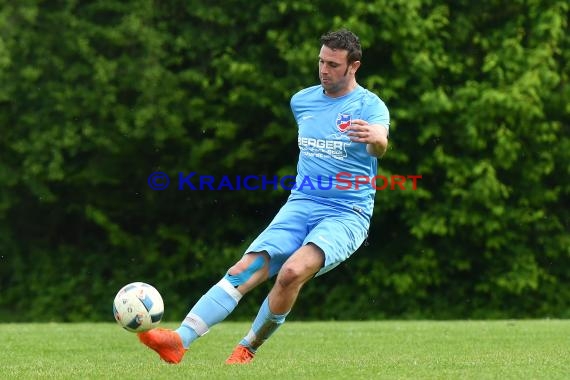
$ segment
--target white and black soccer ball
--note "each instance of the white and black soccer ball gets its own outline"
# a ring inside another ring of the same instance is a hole
[[[156,327],[160,322],[164,313],[164,305],[163,300],[159,292],[152,286],[143,282],[133,282],[122,287],[117,294],[113,303],[113,313],[116,321],[125,329],[131,332],[142,332],[150,330]]]

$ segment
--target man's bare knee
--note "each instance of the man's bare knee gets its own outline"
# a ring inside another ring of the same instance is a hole
[[[301,272],[298,268],[293,265],[284,265],[280,271],[277,279],[277,283],[281,286],[285,288],[291,285],[300,283],[301,276]]]

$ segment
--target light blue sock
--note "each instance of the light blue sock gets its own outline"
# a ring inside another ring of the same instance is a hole
[[[228,280],[224,278],[205,293],[192,308],[180,326],[176,331],[180,336],[182,340],[184,348],[188,348],[193,341],[207,333],[212,326],[222,321],[234,310],[242,296],[240,292],[235,289]]]
[[[276,331],[278,327],[284,323],[289,312],[282,314],[273,314],[269,307],[268,296],[266,298],[261,306],[249,332],[240,342],[240,345],[248,347],[254,354],[260,346]]]

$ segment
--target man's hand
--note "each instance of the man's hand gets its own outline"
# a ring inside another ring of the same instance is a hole
[[[388,130],[385,126],[378,124],[368,124],[367,121],[359,119],[354,119],[348,129],[348,135],[352,142],[367,143],[367,152],[371,155],[377,157],[381,157],[386,151],[388,144]]]

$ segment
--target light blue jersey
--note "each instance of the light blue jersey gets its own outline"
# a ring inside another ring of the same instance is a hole
[[[364,143],[351,142],[347,134],[347,129],[353,119],[362,119],[371,124],[380,124],[389,127],[389,112],[383,101],[376,95],[360,86],[348,94],[337,98],[326,97],[320,84],[299,91],[291,99],[291,109],[298,125],[298,145],[300,150],[295,187],[291,190],[291,198],[304,197],[326,198],[326,202],[341,203],[363,211],[369,218],[372,213],[375,191],[373,185],[360,183],[357,188],[355,178],[359,176],[371,179],[377,174],[377,158],[368,154]]]

